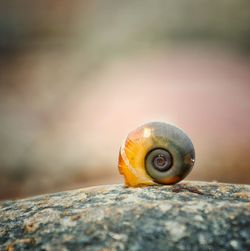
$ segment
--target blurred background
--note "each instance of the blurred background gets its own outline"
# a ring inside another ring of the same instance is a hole
[[[117,171],[117,158],[120,144],[129,131],[146,122],[159,120],[169,122],[183,128],[194,142],[197,158],[196,165],[188,179],[240,183],[250,184],[250,167],[249,163],[250,137],[250,2],[246,0],[197,1],[173,0],[131,0],[125,1],[105,0],[101,1],[93,0],[36,0],[0,1],[0,199],[15,198],[93,185],[119,183],[124,181]]]

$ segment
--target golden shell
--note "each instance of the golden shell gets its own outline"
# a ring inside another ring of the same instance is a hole
[[[121,146],[119,153],[118,167],[121,174],[124,175],[126,185],[134,187],[161,184],[174,184],[185,178],[191,170],[194,164],[195,158],[195,154],[193,144],[187,135],[180,129],[172,125],[160,122],[151,122],[141,126],[129,133],[126,139]]]

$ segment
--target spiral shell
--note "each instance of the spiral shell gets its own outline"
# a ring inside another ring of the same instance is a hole
[[[160,122],[153,122],[142,125],[128,134],[126,139],[120,148],[118,165],[120,173],[124,176],[126,185],[134,187],[161,184],[174,184],[185,178],[191,170],[195,161],[195,154],[193,145],[189,137],[180,129],[172,125]]]

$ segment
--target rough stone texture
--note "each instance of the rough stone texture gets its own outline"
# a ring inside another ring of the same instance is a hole
[[[110,250],[198,250],[250,250],[250,186],[245,185],[193,182],[185,182],[172,186],[161,186],[138,188],[127,188],[122,185],[111,185],[95,187],[46,195],[15,201],[3,201],[0,205],[0,250],[101,250],[105,251]]]

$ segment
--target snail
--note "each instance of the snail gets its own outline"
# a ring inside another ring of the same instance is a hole
[[[191,140],[182,130],[172,125],[161,122],[152,122],[143,125],[130,132],[121,147],[119,153],[118,167],[120,174],[124,175],[126,185],[133,187],[147,186],[161,184],[174,184],[185,178],[191,170],[195,161],[195,151]]]

